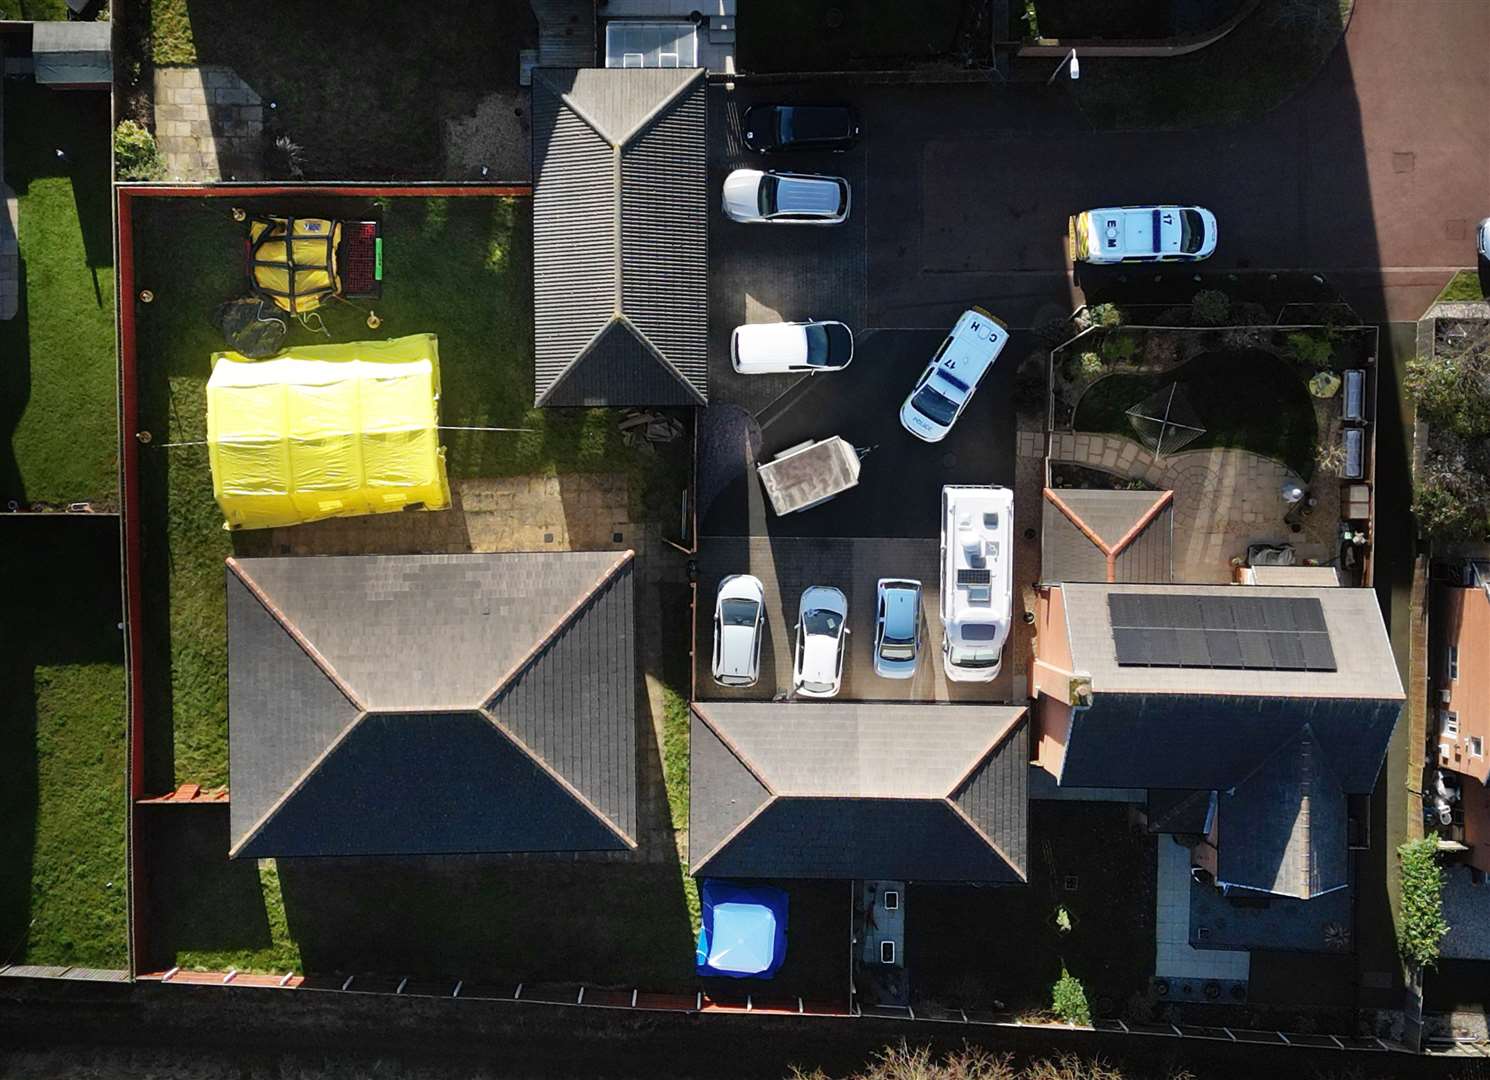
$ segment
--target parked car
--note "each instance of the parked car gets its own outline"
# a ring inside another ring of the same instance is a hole
[[[1199,207],[1159,206],[1140,206],[1090,210],[1071,216],[1068,225],[1068,244],[1072,260],[1101,265],[1128,262],[1198,261],[1208,257],[1216,250],[1217,224],[1214,213]]]
[[[742,124],[744,144],[751,150],[765,153],[808,150],[841,152],[853,148],[860,134],[858,118],[849,106],[840,104],[816,105],[759,104],[750,107],[744,115]]]
[[[732,334],[731,357],[734,371],[744,374],[834,371],[847,368],[853,357],[853,334],[845,324],[835,321],[809,321],[805,322],[760,323],[737,326]]]
[[[1480,261],[1490,261],[1490,216],[1480,222],[1477,234],[1477,251]]]
[[[721,581],[716,599],[712,671],[714,680],[721,686],[750,687],[758,681],[761,647],[764,631],[764,592],[761,580],[751,575],[730,575]]]
[[[874,651],[874,667],[876,674],[889,679],[908,679],[914,676],[917,667],[921,642],[921,622],[920,615],[921,583],[913,579],[886,579],[877,582],[877,609]]]
[[[901,423],[907,431],[926,442],[938,442],[946,436],[1007,343],[1009,335],[1003,324],[981,308],[976,307],[964,312],[940,347],[905,401],[900,412]]]
[[[723,185],[723,208],[726,215],[736,222],[829,225],[841,223],[848,218],[851,198],[850,186],[845,179],[829,176],[743,169],[736,169],[729,174]]]
[[[800,600],[795,642],[793,687],[796,693],[807,697],[830,698],[840,691],[847,638],[847,600],[842,591],[834,587],[812,586],[804,590]]]
[[[1005,487],[948,485],[942,488],[940,611],[944,634],[942,647],[944,671],[949,680],[963,682],[987,682],[998,678],[1011,623],[1013,596],[1012,570],[1013,492]]]

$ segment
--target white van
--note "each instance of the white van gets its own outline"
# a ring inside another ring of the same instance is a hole
[[[834,371],[847,368],[853,357],[853,336],[847,325],[837,321],[810,321],[806,322],[757,323],[736,326],[731,341],[731,358],[733,369],[740,374],[761,374]]]
[[[990,682],[998,677],[1011,623],[1013,490],[996,486],[946,486],[942,488],[942,510],[940,602],[944,634],[942,649],[944,669],[948,680],[966,682]]]
[[[901,425],[910,433],[927,442],[938,442],[946,436],[1007,343],[1009,335],[1003,324],[983,309],[975,307],[963,313],[904,402],[900,414]]]
[[[1217,223],[1214,213],[1199,207],[1157,206],[1092,209],[1073,215],[1068,221],[1068,246],[1072,261],[1101,265],[1129,262],[1198,261],[1213,255],[1217,240]]]

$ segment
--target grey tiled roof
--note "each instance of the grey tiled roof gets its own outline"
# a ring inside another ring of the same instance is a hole
[[[1347,805],[1345,794],[1310,726],[1306,724],[1295,737],[1281,745],[1254,773],[1230,791],[1221,793],[1218,811],[1218,882],[1252,890],[1305,899],[1348,885]]]
[[[1026,782],[1029,751],[1025,710],[1003,706],[830,703],[713,702],[693,706],[690,857],[694,874],[791,878],[885,877],[918,880],[1021,881],[1026,863]]]
[[[227,562],[232,849],[234,855],[367,854],[622,849],[633,846],[636,821],[632,553],[603,552],[247,559]]]
[[[1214,791],[1150,788],[1147,793],[1146,813],[1148,831],[1152,833],[1173,834],[1206,834]]]
[[[535,402],[540,405],[697,405],[707,403],[708,270],[707,113],[704,74],[700,69],[545,69],[535,71],[533,88],[534,222],[534,287],[536,354]]]
[[[1050,583],[1073,582],[1105,582],[1109,580],[1108,554],[1080,526],[1097,536],[1112,554],[1113,581],[1168,584],[1172,576],[1173,502],[1170,492],[1082,489],[1047,490],[1043,503],[1041,580]],[[1128,535],[1158,505],[1158,509],[1136,535]]]

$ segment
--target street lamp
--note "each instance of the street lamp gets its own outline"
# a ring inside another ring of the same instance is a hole
[[[1080,64],[1074,48],[1063,59],[1047,81],[1047,86],[1051,85],[1059,75],[1062,69],[1068,65],[1070,77],[1073,81],[1080,79]]]

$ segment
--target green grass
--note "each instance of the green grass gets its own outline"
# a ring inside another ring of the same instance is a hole
[[[1101,432],[1136,438],[1125,412],[1161,388],[1177,382],[1186,393],[1207,432],[1184,449],[1188,450],[1228,447],[1246,449],[1283,462],[1306,481],[1314,472],[1317,423],[1306,384],[1290,364],[1260,349],[1206,354],[1163,374],[1114,374],[1098,380],[1083,394],[1077,404],[1073,425],[1077,431]]]
[[[1478,270],[1460,270],[1450,280],[1434,302],[1450,302],[1479,301],[1487,298],[1481,283],[1481,279]]]
[[[1281,104],[1316,76],[1339,42],[1354,0],[1263,0],[1257,10],[1217,43],[1186,56],[1147,59],[1093,58],[1082,62],[1082,78],[1070,88],[1089,121],[1099,128],[1133,129],[1190,127],[1207,124],[1238,123],[1259,117]]]
[[[304,150],[307,175],[322,178],[430,178],[444,175],[442,142],[444,120],[472,112],[483,95],[516,87],[519,48],[536,43],[536,24],[526,0],[468,0],[447,5],[368,3],[363,0],[326,0],[310,6],[295,0],[265,0],[252,4],[204,0],[150,0],[139,5],[139,17],[150,22],[151,58],[155,64],[223,64],[232,67],[265,99],[277,102],[274,120]]]
[[[117,518],[75,519],[50,517],[0,520],[0,564],[6,568],[7,587],[0,594],[0,625],[6,626],[6,644],[0,655],[5,688],[0,750],[8,774],[0,792],[0,940],[0,962],[123,968],[127,965],[125,857],[125,691],[120,620]]]
[[[751,6],[751,18],[740,26],[739,54],[741,70],[752,72],[857,70],[887,66],[886,61],[945,58],[955,50],[964,9],[963,0],[931,0],[913,6],[884,0],[845,5],[834,0],[759,0]],[[835,30],[827,27],[828,12],[837,11],[844,20]]]
[[[625,446],[617,429],[615,411],[533,409],[531,226],[527,200],[469,197],[456,199],[340,200],[274,204],[283,211],[335,213],[350,218],[376,213],[384,221],[385,295],[372,303],[383,322],[376,332],[366,329],[363,313],[338,303],[322,309],[334,341],[435,332],[440,342],[443,424],[533,428],[528,434],[445,432],[451,478],[625,471],[643,508],[671,515],[688,469],[689,443],[682,439],[653,455]],[[147,596],[146,694],[152,733],[170,732],[151,743],[148,768],[151,786],[165,791],[181,780],[212,786],[227,783],[226,649],[223,559],[230,554],[267,554],[268,535],[250,532],[226,533],[213,498],[206,449],[150,446],[142,454]],[[159,444],[205,438],[205,391],[210,355],[224,346],[212,317],[217,304],[247,291],[241,268],[242,225],[231,220],[229,200],[159,199],[136,202],[137,284],[156,293],[154,303],[137,307],[141,421]],[[327,340],[295,327],[290,340],[302,343]]]
[[[109,177],[109,101],[106,93],[54,91],[25,80],[8,80],[5,89],[5,180],[18,195],[21,301],[17,317],[0,323],[0,429],[6,439],[0,450],[0,495],[23,503],[89,501],[106,510],[117,506],[117,452],[114,290]],[[71,163],[58,162],[55,149],[66,150]]]
[[[664,777],[673,829],[680,832],[687,829],[690,815],[690,736],[691,716],[687,698],[669,686],[664,688],[664,724],[662,754]],[[700,926],[701,912],[696,883],[688,871],[685,858],[681,864],[684,893],[688,908],[692,930],[696,934]]]
[[[67,18],[68,10],[65,0],[0,0],[0,19],[9,19],[43,21],[61,21]]]

